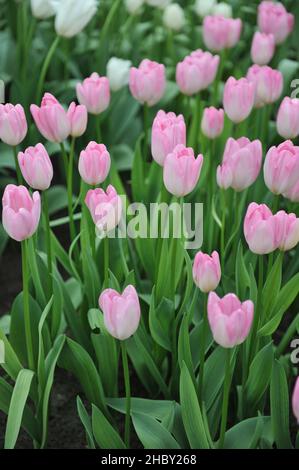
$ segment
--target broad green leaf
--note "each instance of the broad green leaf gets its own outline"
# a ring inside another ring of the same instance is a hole
[[[118,433],[109,422],[100,409],[93,405],[92,406],[92,428],[95,439],[98,445],[102,449],[125,449],[126,447],[123,441],[120,437]]]
[[[166,428],[158,421],[154,418],[148,415],[140,413],[132,413],[132,419],[135,430],[137,434],[145,449],[179,449],[180,447],[176,440]]]
[[[268,276],[262,292],[263,318],[267,318],[270,310],[271,312],[273,305],[274,305],[281,287],[282,271],[282,253],[279,253],[271,270]]]
[[[77,409],[79,417],[84,427],[89,444],[89,448],[95,449],[96,447],[94,441],[92,429],[92,425],[91,420],[86,410],[82,401],[78,395],[76,401],[77,405]]]
[[[270,387],[271,422],[275,441],[278,448],[283,449],[288,449],[292,447],[290,436],[289,415],[289,394],[286,376],[284,368],[278,361],[274,361],[273,370]]]
[[[174,307],[173,302],[168,299],[163,297],[161,301],[158,306],[155,306],[155,287],[152,292],[151,302],[150,306],[149,315],[149,325],[152,337],[160,346],[167,350],[171,352],[172,348],[172,336],[174,317]]]
[[[227,449],[250,449],[255,440],[256,444],[262,436],[268,438],[268,436],[271,435],[271,418],[268,416],[263,416],[259,417],[255,417],[244,420],[234,426],[227,431],[225,435],[224,448]],[[260,419],[262,422],[262,426],[259,425]]]
[[[19,373],[22,368],[22,365],[18,357],[3,331],[0,327],[0,340],[3,341],[4,345],[5,357],[5,361],[1,366],[10,377],[15,381]]]

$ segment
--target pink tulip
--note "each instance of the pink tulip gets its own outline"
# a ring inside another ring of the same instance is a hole
[[[49,156],[44,146],[40,143],[33,147],[28,147],[23,154],[23,152],[19,152],[18,156],[18,160],[21,171],[24,178],[27,183],[31,188],[42,191],[48,189],[51,183],[53,176],[53,167]]]
[[[12,146],[16,146],[20,144],[26,136],[28,128],[25,113],[23,108],[20,104],[14,105],[9,103],[5,104],[0,104],[0,136],[1,140],[7,144]]]
[[[273,34],[268,34],[262,33],[257,31],[254,35],[252,42],[251,49],[251,57],[253,62],[261,66],[266,65],[270,62],[274,55],[275,49],[275,39]]]
[[[203,39],[206,46],[210,49],[214,51],[221,51],[221,50],[234,47],[236,45],[240,38],[242,27],[242,23],[241,19],[223,18],[225,17],[214,15],[216,16],[205,16],[203,23]]]
[[[92,185],[96,185],[102,183],[106,178],[109,172],[111,163],[110,155],[105,145],[103,144],[98,144],[92,140],[87,146],[85,150],[81,151],[79,159],[79,172],[81,177],[87,184]]]
[[[33,193],[32,197],[25,186],[16,186],[12,184],[8,184],[5,189],[2,201],[3,210],[2,213],[2,223],[4,228],[10,237],[17,241],[22,241],[32,236],[35,232],[39,223],[41,208],[40,196],[37,191]]]
[[[107,289],[103,291],[99,298],[99,305],[103,313],[105,326],[111,336],[119,340],[126,340],[135,333],[139,325],[140,319],[140,305],[138,296],[136,290],[133,285],[128,285],[121,295],[113,289]]]
[[[201,129],[204,135],[210,139],[214,139],[219,136],[220,136],[223,130],[224,124],[224,109],[217,109],[212,106],[204,109],[203,115],[201,123]]]
[[[67,114],[69,119],[71,128],[70,135],[73,137],[78,137],[82,136],[85,132],[87,128],[87,124],[88,118],[87,108],[83,105],[76,105],[74,101],[69,106]]]
[[[285,141],[277,147],[274,146],[270,148],[266,156],[264,166],[264,177],[266,186],[275,194],[283,194],[292,188],[299,178],[299,147],[294,145],[291,141]]]
[[[299,218],[297,218],[295,214],[291,213],[289,214],[282,210],[274,215],[276,222],[277,238],[277,242],[278,248],[282,251],[287,251],[292,249],[298,244],[299,240]]]
[[[262,143],[258,140],[250,141],[247,137],[242,137],[238,139],[229,138],[226,144],[222,164],[217,167],[217,182],[219,186],[224,189],[231,187],[237,191],[241,191],[247,188],[254,183],[258,176],[262,165]]]
[[[262,1],[258,8],[258,24],[259,28],[263,33],[270,34],[274,35],[276,44],[281,44],[293,30],[295,20],[293,15],[287,12],[285,8],[282,3],[278,2],[268,1]]]
[[[236,295],[231,293],[226,295],[222,298],[218,297],[215,292],[210,292],[208,299],[208,319],[214,340],[221,346],[225,348],[231,348],[244,342],[248,335],[252,324],[254,312],[254,305],[252,301],[248,300],[242,303],[240,301]]]
[[[246,78],[242,78],[237,81],[234,77],[230,77],[227,81],[224,88],[223,103],[225,111],[228,116],[234,123],[238,123],[246,119],[250,114],[254,104],[254,97],[255,89],[253,84],[249,82]]]
[[[296,418],[299,425],[299,377],[297,377],[292,397],[292,406],[294,415]]]
[[[277,249],[277,227],[276,220],[271,211],[265,204],[259,205],[255,203],[251,203],[248,208],[244,221],[244,235],[251,251],[257,254],[267,254]]]
[[[203,51],[200,49],[191,53],[189,56],[185,57],[183,61],[178,63],[176,69],[176,81],[182,93],[189,95],[193,95],[206,88],[213,82],[216,76],[220,59],[218,55],[213,56],[211,53]]]
[[[288,98],[290,97],[285,97],[280,105],[277,117],[277,130],[279,134],[286,139],[295,139],[299,134],[299,99],[294,98],[294,99]]]
[[[279,99],[283,90],[283,77],[281,72],[270,67],[266,66],[252,65],[248,70],[247,75],[247,79],[252,82],[255,88],[255,106],[258,107],[262,106],[265,104],[269,104],[273,103]]]
[[[89,210],[93,220],[96,226],[100,233],[107,233],[114,229],[119,223],[121,219],[122,211],[122,201],[120,197],[113,186],[109,185],[106,192],[101,188],[97,188],[93,190],[89,190],[86,195],[85,202]]]
[[[149,106],[154,106],[163,96],[166,88],[165,65],[146,59],[144,59],[140,64],[138,68],[133,67],[130,69],[129,86],[131,93],[136,100],[143,104],[145,103]]]
[[[151,149],[153,158],[159,165],[163,166],[166,156],[173,151],[178,144],[186,145],[186,127],[183,115],[176,116],[173,112],[166,113],[161,109],[157,114],[153,122],[151,138]]]
[[[177,197],[181,197],[186,195],[193,191],[198,181],[203,163],[203,156],[199,155],[195,160],[193,148],[188,148],[183,145],[177,145],[172,153],[168,154],[164,162],[163,175],[164,184],[169,192]]]
[[[110,90],[109,81],[107,77],[100,77],[95,71],[91,76],[85,79],[82,83],[78,83],[76,87],[77,97],[80,104],[86,106],[88,112],[95,115],[101,114],[103,112],[108,108],[110,101]]]
[[[195,283],[199,288],[202,292],[206,293],[212,291],[216,289],[220,281],[221,277],[221,269],[218,252],[214,250],[211,256],[202,252],[198,252],[195,257],[193,267],[193,278]]]
[[[42,99],[41,106],[39,107],[34,104],[30,105],[30,110],[36,125],[40,133],[49,141],[60,143],[64,141],[70,134],[70,122],[67,113],[54,96],[46,92]]]
[[[283,192],[283,196],[287,198],[293,202],[299,202],[299,181],[292,186],[284,193]]]

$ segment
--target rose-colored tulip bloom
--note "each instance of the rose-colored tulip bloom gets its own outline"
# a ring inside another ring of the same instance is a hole
[[[140,64],[138,68],[133,67],[130,69],[129,82],[129,88],[134,98],[141,103],[149,106],[153,106],[163,97],[166,87],[166,82],[165,69],[164,65],[147,59],[144,59]]]
[[[189,95],[193,95],[206,88],[213,82],[216,76],[220,59],[218,55],[213,56],[211,53],[202,51],[200,48],[185,57],[183,61],[178,63],[176,69],[176,82],[182,93]]]
[[[261,66],[266,65],[270,62],[274,55],[275,49],[275,39],[273,34],[269,34],[263,33],[257,31],[254,35],[252,42],[251,49],[251,57],[253,62]]]
[[[294,213],[287,214],[284,210],[280,210],[275,216],[277,235],[277,242],[278,248],[282,251],[287,251],[292,249],[298,244],[299,240],[299,220]]]
[[[79,159],[79,163],[78,167],[81,178],[89,185],[96,185],[102,183],[106,178],[109,172],[111,163],[110,155],[105,145],[96,143],[97,142],[91,141],[87,146],[85,150],[81,151]]]
[[[262,165],[262,143],[258,140],[250,141],[247,137],[242,137],[236,140],[232,138],[228,138],[225,148],[222,165],[219,165],[217,169],[217,182],[219,186],[224,189],[228,189],[230,187],[237,191],[241,191],[247,188],[254,183],[258,176]]]
[[[87,127],[88,116],[87,109],[85,105],[78,105],[77,106],[75,102],[72,102],[69,107],[67,113],[70,123],[71,128],[70,135],[73,137],[78,137],[82,136],[85,132]]]
[[[216,15],[214,16],[205,16],[203,23],[203,39],[206,46],[210,49],[214,51],[221,51],[221,50],[234,47],[236,45],[240,38],[242,27],[242,23],[241,19],[225,18],[221,16]]]
[[[251,251],[257,254],[267,254],[272,252],[277,249],[277,226],[275,218],[269,208],[264,204],[259,205],[253,202],[249,206],[244,221],[244,235]]]
[[[234,294],[230,293],[221,298],[214,292],[210,292],[208,299],[208,304],[207,308],[208,312],[208,319],[214,340],[221,346],[225,348],[231,348],[244,342],[248,335],[252,324],[254,312],[254,305],[252,301],[248,300],[241,303],[237,296]]]
[[[208,108],[205,108],[203,114],[201,124],[201,130],[205,136],[211,139],[215,139],[216,137],[220,136],[223,130],[224,124],[224,109],[217,109],[212,106]]]
[[[198,181],[203,163],[203,156],[199,155],[195,160],[194,152],[192,148],[188,148],[183,145],[177,145],[172,153],[168,154],[165,160],[163,170],[163,178],[165,186],[170,193],[178,197],[181,197],[186,195],[193,191]]]
[[[223,100],[223,104],[225,112],[228,116],[234,123],[238,123],[244,120],[248,117],[252,110],[254,103],[255,89],[254,85],[245,78],[238,79],[237,81],[234,77],[230,77],[227,81],[224,88]]]
[[[281,44],[287,37],[292,31],[295,23],[294,15],[288,13],[283,4],[279,2],[267,1],[262,1],[258,8],[258,25],[261,32],[274,35],[276,44]]]
[[[283,192],[283,196],[287,198],[293,202],[299,202],[299,181],[296,183],[291,187],[284,193]]]
[[[80,104],[85,106],[88,112],[92,114],[97,115],[103,112],[108,108],[110,101],[110,90],[109,81],[107,77],[100,77],[95,71],[91,76],[85,79],[82,83],[78,83],[76,87],[77,97]]]
[[[160,165],[163,166],[166,156],[173,151],[178,144],[186,145],[186,127],[183,115],[176,116],[173,112],[166,113],[161,109],[157,114],[153,122],[151,138],[151,150],[153,159]]]
[[[297,377],[292,397],[292,407],[295,418],[296,417],[298,423],[299,425],[299,377]]]
[[[280,135],[286,139],[295,139],[299,134],[299,99],[295,98],[294,99],[287,97],[285,97],[280,105],[277,117],[277,131]]]
[[[115,228],[119,223],[121,219],[122,211],[122,201],[115,189],[112,185],[109,185],[106,192],[101,188],[97,188],[93,190],[89,190],[86,195],[85,202],[89,210],[93,220],[96,226],[100,233],[107,233]]]
[[[14,105],[8,103],[6,104],[0,104],[0,137],[2,141],[9,145],[14,146],[18,145],[22,142],[26,135],[28,129],[27,124],[25,113],[23,108],[20,104]]]
[[[18,160],[21,171],[24,178],[27,183],[31,188],[42,191],[48,189],[51,183],[53,176],[53,167],[49,156],[47,151],[43,145],[40,143],[35,146],[28,147],[24,152],[19,152],[18,156]]]
[[[193,267],[193,278],[195,283],[199,288],[202,292],[206,293],[212,291],[216,289],[220,281],[221,277],[221,268],[220,263],[219,256],[217,251],[213,251],[211,256],[202,252],[198,252],[195,257]]]
[[[264,177],[265,183],[269,190],[275,194],[282,194],[290,190],[299,179],[299,147],[294,145],[290,140],[284,142],[277,147],[274,146],[269,149],[266,156],[264,166]]]
[[[136,290],[133,285],[128,285],[121,295],[113,289],[107,289],[103,291],[99,298],[99,304],[100,308],[103,312],[104,318],[104,324],[110,335],[119,340],[126,340],[135,333],[139,325],[140,319],[140,305],[138,296]]]
[[[255,90],[255,107],[260,107],[264,105],[273,103],[279,99],[283,90],[283,77],[281,72],[270,67],[266,66],[252,65],[248,70],[247,75],[247,79],[254,84]]]
[[[30,105],[30,110],[36,125],[40,133],[49,141],[60,143],[64,141],[70,134],[70,122],[66,112],[63,107],[54,96],[49,93],[45,93],[42,99],[41,106],[39,107],[34,104]]]
[[[11,238],[17,241],[22,241],[32,236],[37,229],[40,217],[41,207],[40,196],[37,191],[31,196],[28,190],[25,186],[16,186],[12,184],[8,184],[5,189],[2,201],[3,210],[2,211],[2,223],[5,230]]]

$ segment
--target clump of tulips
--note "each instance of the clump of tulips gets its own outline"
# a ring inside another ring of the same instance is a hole
[[[88,447],[129,449],[138,441],[144,448],[298,448],[299,396],[298,366],[287,349],[298,334],[299,254],[299,100],[288,95],[286,72],[281,65],[296,26],[295,17],[279,2],[265,1],[249,6],[257,16],[257,29],[246,23],[246,9],[214,1],[184,2],[189,15],[177,3],[148,1],[119,1],[103,6],[94,0],[58,2],[31,0],[31,11],[25,1],[12,7],[33,23],[27,32],[24,24],[17,33],[18,49],[25,59],[19,64],[21,81],[37,82],[28,69],[29,45],[34,50],[34,34],[41,37],[41,22],[50,29],[53,39],[38,62],[38,84],[13,103],[0,104],[0,139],[10,157],[11,181],[5,186],[2,199],[2,223],[6,236],[21,244],[23,290],[13,302],[6,331],[0,326],[0,339],[5,347],[5,359],[1,365],[7,375],[0,378],[0,409],[8,415],[5,433],[5,447],[14,449],[22,426],[39,449],[47,446],[51,391],[57,367],[71,371],[83,390],[75,405],[86,434]],[[188,250],[185,230],[176,235],[177,226],[186,226],[184,207],[203,203],[202,243]],[[177,220],[166,236],[159,217],[157,236],[152,236],[148,227],[152,204],[167,207],[170,221]],[[151,22],[150,42],[143,38],[142,22]],[[117,426],[116,413],[124,416],[124,434]],[[182,48],[178,33],[187,35]],[[66,54],[65,63],[59,59],[59,50]],[[155,42],[156,29],[163,43]],[[112,56],[119,49],[121,58]],[[61,229],[67,236],[60,240]]]

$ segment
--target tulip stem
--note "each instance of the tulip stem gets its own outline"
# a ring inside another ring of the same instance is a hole
[[[17,147],[15,146],[13,146],[13,150],[15,165],[16,173],[17,177],[17,181],[19,185],[21,185],[23,181],[22,180],[22,176],[18,162],[17,151]]]
[[[257,302],[256,311],[254,316],[252,329],[251,336],[249,352],[249,359],[248,368],[254,356],[254,346],[257,339],[257,334],[259,323],[261,319],[262,309],[262,293],[263,289],[264,267],[264,261],[262,255],[258,255],[258,287]]]
[[[144,156],[144,162],[148,161],[147,160],[148,139],[148,127],[149,113],[149,109],[147,104],[145,102],[143,107],[144,115],[144,153],[143,158]]]
[[[125,425],[125,429],[124,438],[126,447],[129,448],[130,446],[130,424],[131,396],[130,377],[129,372],[127,352],[126,345],[125,341],[120,341],[122,356],[122,360],[124,376],[125,387],[126,399],[126,408]]]
[[[27,244],[26,240],[21,242],[22,260],[23,289],[23,298],[24,318],[25,332],[26,342],[28,361],[29,368],[34,371],[34,362],[33,347],[31,330],[30,319],[29,293],[29,277],[28,272],[27,249]]]
[[[95,116],[95,131],[97,142],[98,144],[102,143],[101,123],[101,118],[99,113],[98,115]]]
[[[224,188],[221,192],[222,196],[222,214],[221,233],[221,260],[224,266],[225,248],[225,232],[226,212],[226,193]]]
[[[222,411],[222,415],[221,426],[220,431],[219,448],[223,448],[226,429],[227,424],[228,410],[228,405],[230,388],[232,375],[231,373],[231,369],[230,365],[231,361],[231,350],[229,347],[226,351],[226,358],[225,375],[223,392]]]
[[[202,325],[202,334],[201,336],[202,340],[200,346],[200,366],[199,375],[198,390],[198,394],[200,402],[201,404],[203,401],[203,388],[204,372],[205,350],[206,344],[206,340],[208,329],[207,305],[207,294],[204,294],[204,303]]]
[[[47,72],[51,61],[60,40],[60,36],[56,36],[49,50],[42,67],[37,87],[36,102],[39,103],[41,99],[44,84]]]
[[[109,280],[109,239],[107,235],[106,235],[103,241],[104,243],[104,288],[108,288]]]
[[[75,151],[71,150],[69,162],[68,161],[67,152],[66,154],[65,148],[62,142],[60,145],[64,163],[67,186],[68,214],[69,212],[70,226],[70,231],[71,243],[75,239],[76,233],[73,215],[73,210],[72,206],[73,202],[72,185],[72,174],[73,169],[70,167],[73,167],[73,155]],[[75,254],[77,254],[77,250],[75,247]]]
[[[47,193],[45,190],[43,193],[43,199],[44,219],[45,223],[46,239],[47,254],[48,270],[49,295],[49,299],[52,296],[53,292],[52,265],[52,255],[51,234],[50,224],[49,213],[48,200]]]

